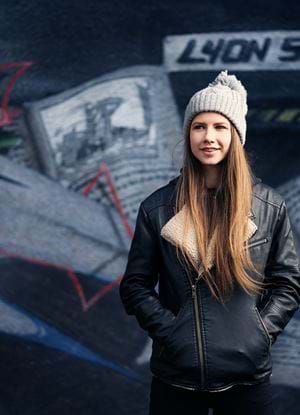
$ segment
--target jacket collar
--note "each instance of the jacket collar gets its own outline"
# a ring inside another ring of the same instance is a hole
[[[186,211],[186,205],[184,205],[182,209],[169,220],[162,228],[160,233],[162,237],[174,245],[183,240],[184,228],[184,218]],[[184,246],[185,250],[188,251],[198,264],[199,268],[200,274],[204,271],[203,267],[200,262],[199,256],[196,247],[196,235],[194,227],[190,225],[190,227],[187,231],[187,235],[185,239]],[[253,220],[251,219],[255,218],[252,208],[248,215],[247,220],[247,231],[245,241],[251,238],[257,230],[257,226]],[[215,232],[214,232],[208,245],[208,266],[209,270],[214,264],[215,256],[214,248],[215,240]],[[254,179],[254,184],[261,182],[261,179],[255,176]],[[169,182],[176,184],[179,176]],[[172,192],[173,200],[174,202],[174,194],[177,192]]]

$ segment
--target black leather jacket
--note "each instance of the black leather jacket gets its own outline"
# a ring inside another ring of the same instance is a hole
[[[195,283],[195,276],[177,260],[175,246],[160,235],[162,229],[174,215],[176,177],[166,185],[156,190],[140,204],[134,235],[128,256],[128,260],[125,272],[120,284],[120,295],[127,314],[136,316],[139,324],[153,340],[150,367],[153,375],[168,383],[185,388],[215,392],[227,389],[236,384],[252,384],[259,383],[272,374],[271,346],[299,307],[300,297],[300,281],[299,264],[285,201],[279,193],[256,177],[253,192],[250,220],[254,223],[249,241],[250,252],[262,277],[272,286],[261,295],[249,295],[236,283],[230,299],[225,307],[213,298],[204,280],[200,278]],[[159,280],[158,293],[154,288]],[[257,278],[257,274],[250,275]]]

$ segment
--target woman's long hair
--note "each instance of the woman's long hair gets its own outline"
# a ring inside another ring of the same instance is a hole
[[[176,253],[179,260],[181,254],[186,264],[205,280],[213,296],[222,302],[226,295],[232,292],[235,279],[248,294],[259,292],[263,285],[262,281],[253,278],[245,272],[246,267],[255,272],[257,271],[249,255],[249,250],[244,248],[248,243],[246,236],[247,226],[247,220],[251,207],[253,179],[254,177],[248,159],[236,130],[231,123],[231,143],[226,157],[220,163],[221,167],[220,182],[216,190],[215,196],[210,204],[208,204],[210,196],[205,184],[205,180],[202,163],[192,154],[189,137],[185,137],[183,163],[176,189],[176,202],[175,213],[178,213],[186,204],[185,226],[184,239],[187,235],[187,227],[194,226],[199,257],[204,271],[201,276],[199,265],[191,255],[183,247],[183,243],[176,246]],[[209,263],[208,256],[208,244],[213,230],[215,231],[214,259],[215,271],[213,274],[208,267]]]

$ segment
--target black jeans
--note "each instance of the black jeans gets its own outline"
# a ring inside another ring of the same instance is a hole
[[[270,378],[257,385],[236,385],[227,390],[218,392],[205,392],[189,390],[173,386],[163,382],[153,375],[151,384],[150,397],[149,415],[208,415],[209,413],[209,408],[213,408],[213,415],[275,415],[272,403],[271,385]]]

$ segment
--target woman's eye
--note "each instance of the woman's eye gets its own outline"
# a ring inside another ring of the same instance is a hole
[[[196,129],[205,128],[201,125],[196,125],[195,124],[194,129]],[[221,129],[226,129],[226,127],[222,125],[218,126],[217,126],[214,128]]]

